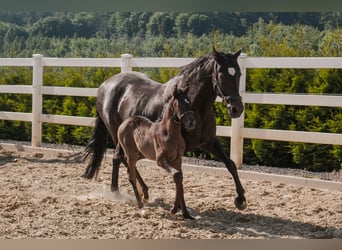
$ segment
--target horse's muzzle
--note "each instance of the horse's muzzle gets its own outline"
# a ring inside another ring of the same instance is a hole
[[[182,127],[189,131],[193,130],[196,126],[196,122],[195,118],[194,113],[193,111],[188,111],[184,113],[183,113],[180,118],[182,125]]]
[[[244,106],[242,102],[242,98],[239,96],[235,97],[226,97],[225,96],[224,101],[226,104],[228,112],[231,118],[236,118],[240,117],[244,110]]]

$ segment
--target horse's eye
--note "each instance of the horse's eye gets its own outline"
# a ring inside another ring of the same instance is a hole
[[[228,73],[232,76],[234,76],[236,72],[235,69],[236,68],[230,67],[228,69]]]

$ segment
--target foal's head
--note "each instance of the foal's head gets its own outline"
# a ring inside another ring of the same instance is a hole
[[[172,92],[172,96],[168,104],[169,106],[170,104],[172,119],[175,121],[181,123],[184,128],[189,131],[194,129],[196,125],[195,116],[194,117],[194,112],[191,108],[191,105],[186,93],[188,89],[188,88],[184,90],[179,90],[176,84],[173,88]]]

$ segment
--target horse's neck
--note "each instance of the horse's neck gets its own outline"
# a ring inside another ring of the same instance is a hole
[[[166,84],[161,84],[158,89],[156,93],[150,98],[148,103],[147,104],[143,109],[141,113],[145,116],[146,116],[153,121],[160,119],[163,112],[163,106],[168,102],[169,98],[170,98],[168,93]]]
[[[178,81],[180,81],[180,87],[184,87],[189,84],[188,97],[193,105],[199,108],[202,108],[196,105],[203,105],[207,107],[212,107],[215,101],[217,96],[213,88],[212,79],[213,70],[212,67],[208,65],[206,70],[199,72],[195,72],[191,75],[187,77],[185,76],[179,76]]]
[[[204,107],[212,107],[215,101],[217,96],[214,90],[213,89],[211,79],[210,80],[206,78],[207,79],[201,79],[203,80],[197,82],[193,81],[191,84],[189,92],[190,93],[189,97],[190,101],[193,104],[193,108],[197,108],[201,109]]]

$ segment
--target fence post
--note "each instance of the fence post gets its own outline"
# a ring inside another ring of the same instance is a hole
[[[31,145],[36,147],[40,147],[41,146],[42,138],[42,124],[41,120],[42,106],[42,100],[41,87],[43,83],[43,68],[42,61],[43,55],[39,54],[33,54],[33,66],[32,89],[32,124],[31,141]]]
[[[133,55],[129,54],[122,54],[121,57],[121,72],[133,71],[132,70],[132,63],[131,59],[133,58]]]
[[[231,139],[230,152],[230,158],[234,161],[238,168],[241,168],[243,163],[243,138],[244,116],[244,111],[239,118],[232,119],[231,127],[232,131]],[[244,98],[246,87],[246,73],[245,60],[248,56],[246,54],[242,53],[239,58],[239,63],[241,71],[241,75],[239,88],[240,94],[242,96],[242,100],[243,102]]]

